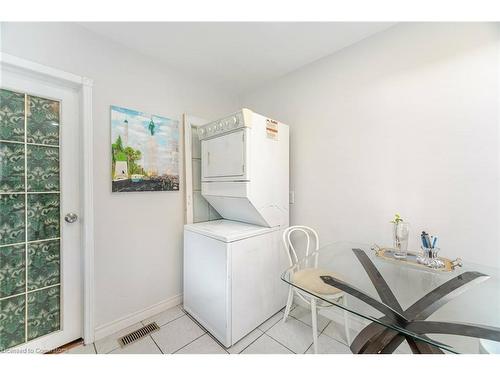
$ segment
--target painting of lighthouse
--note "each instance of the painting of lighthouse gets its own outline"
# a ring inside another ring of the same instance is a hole
[[[179,132],[179,126],[178,121],[129,109],[115,106],[111,106],[112,192],[164,191],[179,191],[179,168],[178,164]]]

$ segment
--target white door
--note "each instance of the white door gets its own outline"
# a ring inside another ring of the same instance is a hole
[[[76,91],[12,72],[2,72],[0,83],[0,194],[0,350],[25,350],[36,352],[50,350],[81,337],[83,333],[82,270],[82,256],[80,242],[80,176],[79,163],[82,153],[79,140],[79,97]]]
[[[211,139],[203,140],[201,144],[202,150],[202,175],[203,179],[209,179],[223,177],[239,177],[245,175],[245,130],[229,133]]]
[[[184,154],[185,176],[186,206],[186,223],[188,224],[220,219],[221,217],[217,212],[201,195],[201,143],[198,137],[197,128],[209,122],[207,120],[185,114],[184,117]]]

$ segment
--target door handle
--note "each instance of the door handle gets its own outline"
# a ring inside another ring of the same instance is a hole
[[[73,223],[77,221],[78,219],[78,215],[75,213],[67,213],[64,218],[67,223]]]

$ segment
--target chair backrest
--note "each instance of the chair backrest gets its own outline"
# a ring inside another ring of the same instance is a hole
[[[306,240],[305,257],[307,257],[311,252],[319,249],[319,238],[317,232],[313,229],[309,227],[305,226],[297,225],[299,226],[292,226],[284,230],[283,235],[283,240],[284,244],[289,260],[291,266],[297,265],[299,258],[296,249],[293,244],[291,238],[292,233],[296,232],[300,232],[305,236]],[[314,249],[311,249],[311,239],[313,239],[315,243]]]

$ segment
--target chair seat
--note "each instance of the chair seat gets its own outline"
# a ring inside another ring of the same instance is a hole
[[[339,276],[329,271],[323,269],[313,268],[306,268],[296,272],[292,275],[292,279],[293,283],[302,288],[317,294],[328,295],[334,295],[342,292],[341,290],[325,283],[323,281],[319,276],[331,276],[340,279]]]

